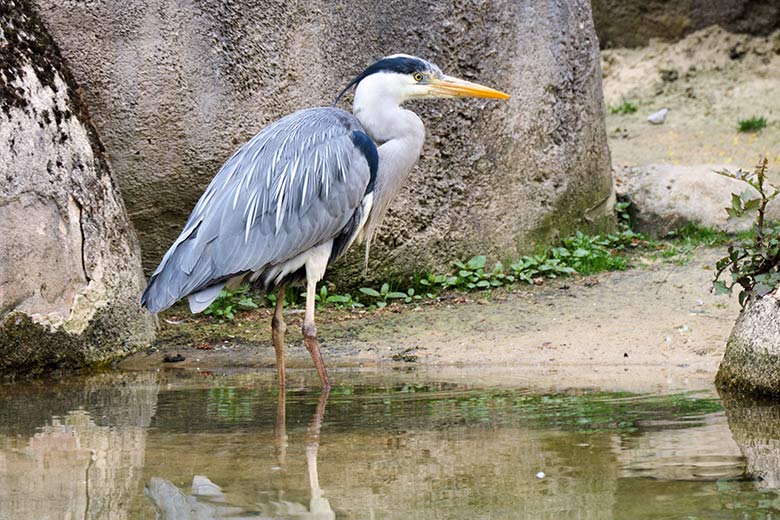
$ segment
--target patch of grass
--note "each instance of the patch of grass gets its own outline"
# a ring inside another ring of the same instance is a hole
[[[755,132],[759,131],[767,126],[767,119],[762,116],[755,116],[748,119],[739,120],[738,125],[738,132]]]
[[[611,114],[631,114],[637,112],[638,108],[637,105],[629,101],[624,100],[621,104],[617,105],[612,105],[607,108]]]
[[[674,231],[667,236],[668,238],[680,241],[687,245],[700,246],[698,245],[711,246],[715,246],[727,244],[734,238],[726,232],[692,223],[685,226]]]
[[[733,241],[734,237],[724,232],[696,224],[689,224],[669,233],[663,243],[656,243],[657,257],[678,265],[684,265],[690,261],[694,250],[699,246],[712,247],[725,245]]]

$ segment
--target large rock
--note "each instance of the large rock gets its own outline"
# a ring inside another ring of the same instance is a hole
[[[728,340],[725,353],[717,374],[716,383],[720,386],[742,390],[752,393],[780,395],[780,302],[776,291],[761,297],[751,297],[742,311]]]
[[[0,519],[47,519],[122,520],[150,517],[138,513],[133,504],[138,502],[147,454],[147,433],[156,409],[158,387],[157,374],[136,372],[73,378],[40,384],[6,385],[0,399]]]
[[[651,38],[660,38],[670,40],[676,40],[705,27],[717,24],[730,31],[760,35],[765,35],[780,27],[780,4],[775,0],[592,0],[596,30],[603,47],[637,47],[647,44]]]
[[[47,367],[71,367],[105,362],[151,342],[155,326],[153,318],[139,307],[138,298],[144,284],[138,246],[100,143],[56,47],[24,0],[0,0],[0,189],[0,371],[38,372]]]
[[[719,392],[733,440],[738,446],[746,464],[745,475],[753,480],[756,487],[760,489],[777,490],[780,486],[780,415],[780,403],[777,399],[721,390]]]
[[[403,51],[430,59],[451,74],[480,81],[513,94],[509,103],[486,100],[446,100],[413,104],[428,126],[428,136],[422,159],[394,206],[374,248],[369,272],[374,278],[448,265],[451,260],[482,252],[505,258],[572,229],[610,225],[612,186],[604,126],[598,45],[587,0],[455,2],[398,0],[378,3],[372,0],[321,2],[302,0],[269,3],[246,0],[191,2],[152,0],[133,2],[35,0],[85,93],[93,118],[110,154],[142,246],[145,269],[153,269],[180,230],[193,205],[213,175],[234,149],[271,121],[303,107],[330,104],[337,93],[352,77],[380,56]],[[362,272],[362,254],[355,250],[339,267],[340,280],[351,280]]]
[[[731,206],[732,194],[741,194],[748,189],[754,197],[758,197],[758,192],[747,184],[717,173],[726,169],[735,170],[724,166],[711,165],[684,166],[665,164],[653,164],[642,166],[622,168],[616,172],[616,192],[619,197],[630,202],[629,210],[633,228],[642,233],[655,237],[663,237],[675,230],[689,224],[693,224],[731,233],[751,230],[753,223],[752,214],[736,219],[729,219],[725,209]],[[773,203],[768,208],[768,220],[780,220],[780,205]]]

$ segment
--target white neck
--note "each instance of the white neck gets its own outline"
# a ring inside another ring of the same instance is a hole
[[[406,78],[397,74],[381,73],[372,75],[362,80],[356,88],[353,106],[353,113],[373,139],[380,145],[394,139],[399,139],[419,141],[420,150],[424,139],[424,127],[421,120],[413,112],[401,108],[401,104],[406,100],[403,95]]]
[[[403,87],[400,83],[407,80],[402,75],[380,73],[369,76],[359,83],[354,96],[353,112],[371,138],[378,144],[379,163],[372,208],[366,225],[367,253],[370,242],[378,228],[391,202],[399,192],[420,155],[425,137],[424,125],[418,116],[411,111],[401,108]]]

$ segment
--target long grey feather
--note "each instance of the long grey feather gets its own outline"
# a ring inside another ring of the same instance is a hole
[[[153,313],[165,309],[184,296],[196,293],[197,309],[203,305],[207,297],[216,296],[210,287],[223,284],[226,280],[277,265],[337,236],[350,221],[361,202],[370,178],[369,164],[352,142],[353,131],[364,131],[356,118],[347,112],[333,108],[317,108],[296,112],[271,124],[244,145],[227,160],[205,191],[191,213],[181,234],[171,247],[152,276],[141,302]]]

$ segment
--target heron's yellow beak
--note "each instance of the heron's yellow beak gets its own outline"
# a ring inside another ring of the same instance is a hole
[[[431,94],[437,97],[474,97],[485,98],[508,99],[510,95],[500,91],[475,83],[449,76],[444,76],[440,79],[433,78],[429,80],[430,90]]]

